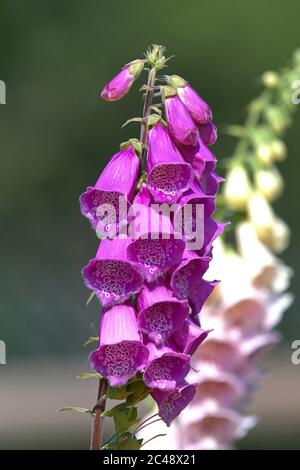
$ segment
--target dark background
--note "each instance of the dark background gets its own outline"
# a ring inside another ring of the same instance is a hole
[[[119,103],[109,104],[99,99],[99,92],[124,63],[140,57],[151,43],[164,44],[174,57],[170,63],[169,72],[184,75],[212,106],[215,122],[219,125],[244,122],[246,104],[260,91],[259,76],[267,69],[275,69],[286,64],[295,48],[300,47],[299,32],[300,3],[296,0],[208,1],[166,1],[160,2],[79,0],[2,0],[0,6],[0,78],[7,84],[7,105],[0,105],[0,138],[1,168],[0,175],[1,253],[0,338],[7,343],[7,366],[0,366],[0,381],[14,391],[18,386],[22,406],[26,407],[30,396],[25,401],[22,392],[23,379],[39,385],[39,373],[45,373],[46,363],[62,365],[78,357],[83,368],[87,353],[81,346],[86,338],[97,333],[98,304],[94,300],[87,309],[85,304],[89,293],[82,283],[80,269],[95,252],[97,241],[87,221],[80,215],[78,197],[87,185],[94,183],[105,162],[116,152],[121,141],[138,135],[138,127],[134,124],[122,131],[121,126],[126,119],[141,114],[141,99],[136,85],[131,94]],[[276,205],[276,211],[291,225],[292,243],[282,258],[297,272],[300,261],[298,241],[300,236],[299,209],[299,133],[300,115],[299,111],[287,136],[289,157],[279,165],[287,186],[285,193]],[[300,338],[299,297],[287,314],[280,328],[284,336],[280,359],[299,378],[300,368],[290,365],[290,347],[292,340]],[[0,431],[0,446],[41,446],[32,416],[36,411],[34,405],[28,419],[27,432],[32,431],[33,440],[27,439],[10,424],[11,434],[7,434],[3,416]],[[296,431],[274,438],[266,432],[253,431],[242,445],[255,447],[276,445],[300,447]],[[222,168],[222,159],[230,156],[235,142],[220,132],[218,142],[214,148]],[[54,416],[53,427],[59,418],[61,431],[73,422],[70,416]],[[13,406],[11,417],[17,412],[7,396],[2,397],[0,385],[0,409]],[[64,446],[63,436],[57,443],[49,431],[48,447]],[[79,431],[71,446],[85,447]],[[298,292],[300,282],[295,274],[292,283],[291,291]],[[282,401],[289,385],[281,380]],[[67,395],[71,401],[74,390],[70,389]],[[26,375],[33,363],[33,375]],[[54,372],[52,383],[59,379]],[[72,374],[66,367],[65,375]]]

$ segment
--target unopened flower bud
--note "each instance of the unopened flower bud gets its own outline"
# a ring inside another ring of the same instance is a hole
[[[241,211],[245,209],[249,198],[251,193],[251,187],[249,179],[246,170],[241,166],[235,166],[229,173],[226,180],[224,187],[224,195],[226,202],[230,208],[236,210]]]
[[[102,98],[107,101],[115,101],[119,100],[125,96],[129,91],[134,81],[138,78],[142,71],[144,67],[144,61],[140,60],[135,60],[124,66],[120,72],[105,86],[101,94]]]
[[[283,181],[281,176],[279,172],[274,168],[270,170],[260,170],[256,172],[255,177],[255,181],[258,191],[263,194],[264,197],[270,202],[277,198],[281,193],[283,189]]]
[[[272,89],[276,88],[279,84],[280,80],[278,75],[276,72],[270,71],[266,71],[262,76],[262,81],[264,85],[268,88]]]
[[[271,145],[268,143],[262,143],[258,145],[256,152],[257,157],[260,162],[266,165],[270,165],[272,162],[272,154],[273,150]]]
[[[275,219],[273,211],[271,207],[268,202],[263,195],[258,192],[254,192],[251,196],[248,202],[248,212],[250,220],[253,225],[260,240],[269,245],[270,240],[272,239],[273,229]]]
[[[272,239],[270,245],[273,250],[277,253],[281,253],[282,252],[286,249],[289,244],[290,238],[290,230],[287,224],[282,219],[278,218],[276,218],[274,222],[273,228]]]
[[[287,151],[285,143],[279,139],[275,139],[271,144],[272,156],[275,161],[281,161],[285,159],[287,155]]]

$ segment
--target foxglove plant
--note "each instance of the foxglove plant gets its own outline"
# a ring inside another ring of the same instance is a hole
[[[121,150],[113,156],[100,175],[94,186],[89,186],[80,198],[81,211],[89,220],[101,241],[95,256],[82,270],[85,284],[101,303],[99,338],[91,338],[88,343],[98,341],[98,346],[90,355],[90,364],[93,372],[83,376],[100,378],[98,401],[92,410],[78,410],[91,414],[93,419],[91,449],[139,449],[146,443],[136,437],[138,429],[147,425],[139,424],[136,405],[150,395],[157,402],[159,418],[169,425],[191,401],[195,393],[195,386],[189,379],[192,355],[210,332],[198,326],[196,314],[217,283],[202,279],[212,257],[211,249],[212,241],[224,228],[212,218],[216,207],[215,199],[220,179],[215,173],[216,157],[206,148],[216,139],[216,128],[211,122],[212,115],[209,107],[186,81],[158,75],[168,61],[163,47],[154,45],[145,55],[145,59],[131,62],[105,87],[101,95],[106,101],[115,101],[125,96],[144,68],[148,70],[148,82],[140,88],[144,93],[143,117],[130,119],[126,124],[133,121],[141,124],[140,140],[134,138],[121,144]],[[101,446],[101,436],[104,416],[114,417],[115,433]],[[105,412],[106,398],[124,401]],[[189,244],[196,241],[198,223],[204,235],[194,250]],[[184,209],[191,203],[191,218],[186,222]],[[202,214],[197,212],[197,205],[203,206]],[[153,102],[157,96],[161,102]]]
[[[291,67],[279,73],[266,72],[262,78],[265,88],[261,96],[250,104],[248,118],[245,127],[229,126],[229,133],[240,138],[235,153],[229,162],[224,189],[219,201],[220,214],[231,220],[231,228],[214,244],[214,257],[205,276],[216,277],[222,280],[207,300],[200,314],[203,330],[213,329],[204,344],[197,348],[192,357],[193,379],[196,384],[195,396],[168,431],[168,436],[155,443],[161,448],[178,449],[223,449],[232,448],[237,440],[243,437],[256,423],[256,417],[244,415],[244,405],[263,375],[258,362],[264,354],[279,341],[280,337],[273,329],[277,326],[293,299],[291,294],[285,292],[289,286],[291,271],[275,256],[287,247],[289,231],[285,223],[276,216],[270,204],[282,191],[283,182],[275,164],[286,156],[285,146],[280,137],[291,122],[291,116],[295,108],[291,99],[292,83],[300,73],[300,51],[295,54]],[[200,132],[202,140],[208,142],[208,135]],[[160,423],[155,432],[165,432]]]

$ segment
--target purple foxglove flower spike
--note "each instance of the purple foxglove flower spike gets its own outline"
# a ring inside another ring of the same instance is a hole
[[[184,383],[181,387],[174,390],[170,392],[161,390],[154,390],[151,394],[153,398],[157,402],[158,408],[158,414],[167,425],[169,426],[171,423],[181,412],[193,399],[195,395],[195,385]]]
[[[177,353],[175,350],[168,346],[163,346],[158,349],[153,343],[150,342],[146,344],[149,351],[149,359],[144,371],[144,380],[147,386],[151,388],[155,388],[169,391],[174,390],[181,384],[188,373],[190,368],[190,358],[187,354]]]
[[[172,266],[180,262],[185,246],[185,242],[181,239],[177,239],[173,232],[173,228],[169,217],[165,216],[151,208],[145,207],[145,213],[140,216],[139,223],[147,226],[141,228],[139,236],[127,247],[127,255],[129,260],[135,263],[139,263],[140,268],[148,282],[154,281],[164,273],[168,272]],[[136,224],[137,219],[134,220]]]
[[[84,267],[82,272],[85,283],[90,289],[94,290],[104,307],[106,307],[123,302],[133,295],[137,293],[141,290],[143,283],[143,278],[137,267],[127,260],[126,250],[132,239],[123,239],[115,238],[112,240],[106,239],[101,241],[95,258],[91,260],[86,267]]]
[[[91,353],[90,357],[90,361],[92,369],[98,372],[103,376],[107,378],[111,386],[118,387],[123,385],[138,372],[142,370],[146,364],[149,354],[147,349],[142,343],[138,330],[135,311],[133,307],[129,305],[118,305],[104,312],[101,319],[99,348]]]
[[[181,352],[192,356],[199,346],[207,337],[211,330],[205,330],[201,328],[193,322],[191,320],[187,319],[184,323],[183,327],[179,329],[174,333],[171,340],[175,343],[179,350]]]
[[[156,202],[161,203],[173,203],[177,201],[184,191],[189,188],[193,177],[193,172],[191,166],[184,160],[172,141],[167,129],[159,122],[149,131],[148,138],[147,170],[148,176],[148,187]]]
[[[126,199],[127,205],[132,200],[140,168],[140,160],[133,149],[132,144],[125,148],[113,156],[102,172],[95,185],[87,188],[86,192],[81,195],[80,200],[82,214],[89,219],[94,228],[100,222],[104,234],[109,231],[112,223],[117,224],[120,222],[119,203],[121,197]],[[97,208],[103,204],[111,204],[115,210],[116,220],[108,221],[105,214],[97,214]]]
[[[172,291],[166,287],[166,285],[161,279],[159,282],[145,285],[137,297],[138,315],[138,325],[141,331],[152,341],[157,345],[161,345],[176,331],[182,328],[189,311],[189,307],[187,301],[178,301],[173,295]]]
[[[202,279],[202,276],[208,268],[210,257],[199,258],[193,251],[185,251],[182,262],[177,266],[172,275],[170,284],[173,291],[177,298],[182,300],[185,299],[189,300],[193,315],[199,314],[203,304],[213,290],[217,282],[209,282]]]
[[[110,102],[119,100],[125,96],[129,91],[134,81],[138,78],[144,67],[144,62],[141,60],[135,60],[124,66],[120,72],[107,84],[105,86],[100,96],[105,100]]]
[[[197,128],[201,138],[205,145],[212,145],[216,142],[217,138],[217,127],[212,123],[208,123],[203,125],[198,125]]]
[[[197,124],[206,124],[212,120],[212,114],[210,106],[205,102],[191,86],[191,85],[186,82],[186,86],[177,88],[177,92],[180,99],[183,103],[189,112],[193,119]]]
[[[184,105],[181,101],[178,96],[165,96],[165,109],[168,126],[170,133],[175,140],[180,143],[184,145],[189,145],[193,146],[197,145],[198,141],[198,133],[197,128],[190,115]]]

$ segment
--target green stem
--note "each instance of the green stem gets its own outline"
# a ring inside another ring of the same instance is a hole
[[[156,74],[156,68],[154,67],[150,69],[148,76],[147,88],[145,97],[141,127],[140,140],[143,145],[142,162],[142,166],[145,170],[145,162],[147,146],[148,126],[148,119],[153,98],[154,90],[153,88],[155,84]]]

